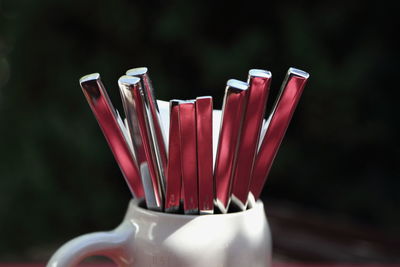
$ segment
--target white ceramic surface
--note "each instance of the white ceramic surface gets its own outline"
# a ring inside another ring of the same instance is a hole
[[[271,267],[271,237],[262,202],[258,200],[253,207],[246,211],[228,214],[195,216],[179,215],[149,211],[139,207],[138,200],[132,200],[129,205],[127,213],[122,224],[113,231],[88,234],[75,238],[64,245],[54,254],[48,263],[47,267],[67,267],[74,266],[87,257],[98,255],[108,256],[120,266],[153,267],[159,266],[178,267],[220,267],[225,266],[234,267],[238,266]]]

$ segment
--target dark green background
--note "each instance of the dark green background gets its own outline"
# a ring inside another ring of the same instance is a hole
[[[311,77],[276,160],[262,198],[292,202],[324,215],[335,216],[378,229],[394,237],[399,231],[400,217],[399,213],[400,197],[398,126],[398,45],[393,39],[399,34],[395,24],[395,8],[381,1],[367,4],[348,1],[344,4],[315,2],[307,5],[285,1],[235,4],[215,1],[209,4],[196,1],[153,2],[103,1],[11,1],[0,1],[0,260],[44,260],[61,243],[82,233],[114,228],[121,220],[130,195],[109,149],[79,87],[78,79],[88,73],[99,72],[116,106],[121,108],[116,81],[130,67],[149,66],[158,98],[166,100],[174,98],[186,99],[201,95],[214,95],[215,108],[220,108],[226,80],[230,78],[246,79],[249,68],[265,68],[273,73],[273,94],[278,89],[288,68],[293,66],[308,71]]]

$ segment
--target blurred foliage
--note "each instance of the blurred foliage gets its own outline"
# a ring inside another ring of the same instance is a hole
[[[116,106],[121,108],[116,81],[128,68],[142,66],[150,67],[157,95],[159,99],[190,98],[201,95],[213,95],[216,108],[220,107],[226,80],[230,78],[246,79],[249,68],[264,68],[274,72],[273,91],[278,89],[288,67],[294,66],[310,72],[311,77],[276,160],[263,195],[264,199],[272,198],[296,202],[309,208],[377,227],[391,234],[399,233],[400,216],[398,212],[400,197],[398,127],[399,119],[397,109],[398,89],[396,85],[398,47],[393,38],[397,33],[394,7],[378,2],[363,4],[355,2],[316,2],[308,5],[287,1],[269,2],[267,7],[219,2],[187,1],[160,2],[146,1],[72,1],[62,0],[12,1],[0,1],[0,260],[19,260],[39,258],[49,248],[53,249],[70,238],[86,232],[113,228],[120,222],[130,196],[116,164],[78,85],[78,79],[88,73],[99,72]]]

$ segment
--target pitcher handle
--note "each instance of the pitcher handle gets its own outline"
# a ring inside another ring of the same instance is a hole
[[[132,266],[133,260],[129,254],[129,244],[132,240],[136,232],[136,226],[128,221],[126,221],[114,230],[107,232],[97,232],[83,235],[71,240],[58,249],[53,255],[47,264],[47,267],[74,267],[87,257],[94,256],[105,256],[111,259],[119,266]]]

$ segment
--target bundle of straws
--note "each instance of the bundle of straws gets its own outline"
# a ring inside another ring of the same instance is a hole
[[[246,210],[260,195],[271,168],[273,162],[309,76],[306,72],[293,68],[289,69],[270,113],[264,120],[271,79],[271,72],[254,68],[249,71],[247,82],[232,79],[227,81],[222,111],[214,110],[212,97],[208,96],[198,97],[192,100],[170,100],[169,107],[160,112],[159,106],[165,107],[165,102],[156,100],[147,67],[129,69],[118,81],[119,88],[126,119],[121,118],[120,114],[113,106],[98,73],[83,76],[80,80],[80,85],[134,197],[143,198],[148,209],[173,213],[200,214],[226,213],[239,210]]]

